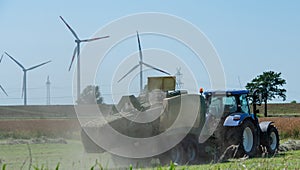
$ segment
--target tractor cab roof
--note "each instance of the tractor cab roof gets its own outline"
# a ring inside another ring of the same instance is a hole
[[[213,95],[211,94],[218,95],[225,95],[225,94],[229,96],[234,95],[236,95],[249,94],[249,90],[225,90],[227,91],[221,90],[209,90],[205,92],[204,91],[204,95]]]

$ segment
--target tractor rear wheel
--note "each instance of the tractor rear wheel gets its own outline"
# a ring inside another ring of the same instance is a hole
[[[159,156],[160,162],[163,165],[168,165],[171,163],[169,162],[175,163],[179,165],[184,165],[186,163],[185,154],[185,152],[182,143],[180,143],[165,153]]]
[[[183,140],[183,146],[185,150],[185,159],[188,164],[196,164],[200,161],[198,159],[199,157],[198,148],[198,144],[196,138],[193,136],[188,136],[187,138]]]

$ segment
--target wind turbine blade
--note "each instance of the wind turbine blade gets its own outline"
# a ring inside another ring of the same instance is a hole
[[[109,36],[105,36],[101,37],[98,37],[90,39],[81,40],[81,42],[88,42],[97,40],[107,38],[109,38]]]
[[[9,57],[18,65],[24,70],[25,70],[25,67],[11,56],[6,52],[4,53]]]
[[[142,62],[142,52],[140,40],[139,35],[137,30],[137,38],[138,42],[139,54],[140,59]]]
[[[1,90],[5,93],[6,96],[8,96],[8,95],[3,87],[0,85]]]
[[[76,53],[78,49],[76,45],[76,47],[74,49],[73,55],[71,61],[68,71],[70,71],[71,68],[74,60],[75,58]]]
[[[119,78],[118,83],[122,80],[135,69],[139,66],[139,64],[135,66],[128,72],[120,79]]]
[[[0,64],[2,60],[4,55],[2,54],[0,61]]]
[[[72,33],[77,40],[80,40],[76,33],[75,32],[70,26],[63,18],[62,16],[59,16],[60,18],[68,28]]]
[[[43,63],[42,63],[35,66],[31,67],[25,70],[27,70],[28,71],[36,68],[46,64],[52,61],[48,61]]]
[[[168,75],[172,75],[171,74],[163,70],[162,70],[150,65],[143,62],[141,63],[144,64],[146,66],[158,71],[164,73]]]

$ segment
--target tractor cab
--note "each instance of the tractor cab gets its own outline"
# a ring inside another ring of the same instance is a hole
[[[227,91],[208,91],[204,93],[206,100],[207,110],[207,114],[211,114],[215,116],[222,117],[226,117],[231,114],[236,113],[250,114],[250,109],[248,99],[249,90],[229,90]]]

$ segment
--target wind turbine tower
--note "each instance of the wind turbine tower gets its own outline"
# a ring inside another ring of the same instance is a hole
[[[51,85],[50,81],[49,76],[47,77],[46,86],[47,90],[46,95],[46,104],[49,105],[50,105],[50,85]]]
[[[52,61],[49,61],[33,66],[29,68],[25,68],[22,64],[15,59],[6,52],[4,53],[12,60],[22,69],[23,73],[23,84],[22,93],[22,97],[24,97],[24,101],[24,105],[27,105],[27,71],[29,71],[35,69],[44,65]],[[24,96],[23,95],[24,93]]]
[[[0,85],[0,88],[5,95],[8,96],[8,95],[4,88]],[[0,63],[1,63],[4,55],[2,54],[1,58],[0,59]]]
[[[101,39],[108,38],[109,38],[109,36],[99,37],[88,39],[80,39],[76,33],[70,26],[63,18],[61,15],[60,18],[70,31],[73,35],[75,37],[75,41],[76,45],[73,54],[70,66],[69,67],[69,72],[70,70],[73,62],[76,54],[77,54],[77,102],[79,99],[81,90],[80,89],[80,43],[85,42],[89,42]]]

